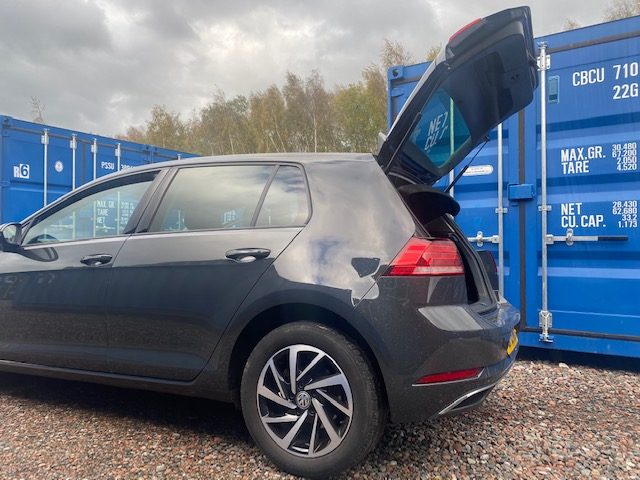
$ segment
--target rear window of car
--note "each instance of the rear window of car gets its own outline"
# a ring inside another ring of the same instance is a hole
[[[260,165],[221,165],[219,166],[189,167],[180,169],[171,183],[160,204],[150,228],[150,232],[169,232],[250,228],[255,226],[264,227],[277,227],[303,224],[308,216],[309,210],[306,185],[301,170],[292,166]]]
[[[427,104],[422,108],[420,119],[410,133],[409,140],[422,155],[418,157],[425,163],[431,163],[439,168],[443,167],[451,158],[453,154],[463,146],[470,138],[469,128],[454,101],[443,89],[438,89]]]

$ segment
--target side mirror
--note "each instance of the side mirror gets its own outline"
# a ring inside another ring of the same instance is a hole
[[[0,226],[0,247],[2,251],[7,252],[15,252],[19,250],[20,245],[21,229],[21,225],[18,223],[8,223]]]

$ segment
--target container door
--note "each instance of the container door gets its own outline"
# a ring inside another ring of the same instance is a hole
[[[640,42],[637,38],[613,41],[568,50],[549,44],[541,78],[547,77],[536,98],[537,125],[544,124],[532,145],[537,145],[536,158],[541,159],[536,174],[540,184],[538,202],[541,212],[529,212],[538,218],[537,242],[528,242],[536,246],[539,270],[530,272],[539,290],[540,312],[528,311],[528,328],[542,328],[541,342],[558,342],[558,348],[588,350],[592,348],[570,343],[564,335],[573,335],[578,338],[602,338],[618,341],[640,340],[640,309],[637,302],[640,289],[640,231],[638,227],[638,205],[640,201],[640,174],[637,154],[640,141],[640,99],[638,95],[640,51]],[[640,353],[638,343],[635,343],[636,354]]]

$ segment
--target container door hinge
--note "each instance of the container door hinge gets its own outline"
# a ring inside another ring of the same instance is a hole
[[[549,334],[549,331],[552,326],[552,312],[545,310],[541,310],[539,313],[539,325],[542,330],[542,332],[539,337],[539,341],[546,343],[553,343],[553,336]]]
[[[537,59],[537,64],[538,70],[549,70],[551,66],[551,60],[550,55],[546,54],[544,56],[538,56]]]

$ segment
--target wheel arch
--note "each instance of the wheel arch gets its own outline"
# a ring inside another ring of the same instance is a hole
[[[251,352],[261,339],[271,331],[283,325],[300,321],[313,321],[333,329],[344,335],[362,349],[380,383],[380,390],[383,394],[384,405],[388,405],[387,394],[384,377],[377,358],[369,343],[361,333],[344,317],[324,307],[312,304],[300,302],[291,302],[273,306],[262,311],[253,317],[244,327],[237,337],[230,355],[227,381],[231,391],[238,393],[245,364]]]

